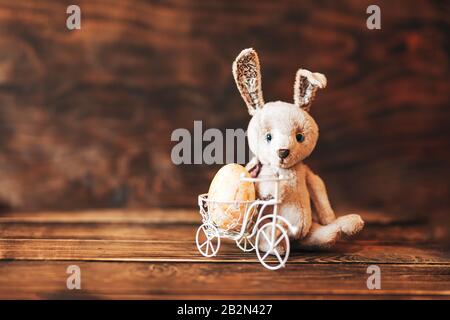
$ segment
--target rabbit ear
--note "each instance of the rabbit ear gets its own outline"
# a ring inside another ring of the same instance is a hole
[[[296,74],[294,89],[294,101],[295,105],[307,111],[309,111],[311,104],[314,99],[316,92],[319,88],[321,89],[326,87],[327,81],[326,77],[320,73],[313,73],[305,69],[299,69]]]
[[[248,108],[250,115],[253,115],[256,110],[263,107],[264,103],[261,86],[260,63],[256,51],[251,48],[242,51],[237,57],[233,63],[232,69],[234,78],[237,85],[238,89]]]

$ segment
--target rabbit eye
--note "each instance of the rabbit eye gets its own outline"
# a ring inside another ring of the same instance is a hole
[[[272,140],[272,136],[271,133],[267,133],[265,136],[266,141],[270,142]]]
[[[296,136],[296,140],[299,142],[303,142],[305,139],[304,135],[300,133],[297,133]]]

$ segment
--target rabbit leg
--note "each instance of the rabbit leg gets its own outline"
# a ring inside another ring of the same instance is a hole
[[[317,212],[318,217],[320,224],[324,225],[335,224],[339,226],[340,231],[349,236],[356,234],[364,227],[364,223],[360,216],[356,214],[350,214],[336,218],[335,214],[330,204],[324,183],[320,177],[312,172],[308,167],[307,169],[306,181],[308,189]]]
[[[313,221],[310,231],[306,237],[302,239],[298,242],[298,246],[303,249],[325,249],[329,248],[333,246],[340,235],[341,230],[340,226],[336,223],[332,223],[324,226],[317,223]]]
[[[353,214],[350,214],[339,217],[332,223],[339,225],[341,232],[348,236],[352,236],[360,231],[361,231],[364,226],[364,222],[360,216],[361,215]]]
[[[329,224],[336,220],[335,214],[330,204],[327,193],[325,185],[322,179],[317,175],[313,173],[308,166],[306,172],[306,177],[307,187],[317,212],[318,217],[320,224],[325,225]]]
[[[360,216],[356,214],[350,214],[338,218],[333,222],[327,225],[321,225],[315,222],[312,225],[310,231],[307,236],[299,241],[299,247],[306,249],[326,249],[332,247],[339,238],[341,234],[351,236],[359,232],[364,227],[364,223]]]

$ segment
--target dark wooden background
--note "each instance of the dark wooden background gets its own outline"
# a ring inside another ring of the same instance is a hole
[[[339,208],[379,208],[392,213],[446,214],[450,201],[449,183],[450,173],[449,48],[450,6],[448,1],[377,1],[382,11],[382,30],[366,29],[366,7],[374,1],[218,1],[144,1],[78,0],[82,13],[82,31],[68,31],[65,26],[66,7],[74,1],[0,0],[0,206],[5,210],[57,210],[109,207],[193,207],[196,203],[196,194],[207,191],[210,179],[219,166],[194,165],[177,167],[170,162],[171,132],[177,128],[193,129],[193,120],[202,120],[205,128],[246,128],[249,118],[231,75],[231,63],[240,50],[251,46],[258,50],[262,64],[264,93],[267,101],[278,99],[291,101],[294,75],[299,66],[326,74],[329,80],[329,87],[320,93],[311,111],[322,129],[319,144],[308,162],[326,181],[333,203]]]

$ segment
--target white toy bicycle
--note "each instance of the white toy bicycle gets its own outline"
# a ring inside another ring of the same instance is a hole
[[[216,256],[220,248],[221,238],[227,238],[236,242],[236,244],[243,252],[249,252],[256,250],[257,257],[262,265],[268,269],[275,270],[284,267],[289,256],[290,250],[290,243],[288,233],[286,228],[294,234],[296,229],[283,217],[278,215],[279,193],[279,182],[287,179],[279,175],[279,177],[263,177],[255,178],[241,177],[241,181],[254,182],[273,182],[275,186],[274,198],[267,200],[258,199],[254,201],[216,201],[208,199],[208,194],[202,194],[198,196],[198,202],[202,219],[202,224],[198,229],[196,235],[196,242],[199,252],[206,257],[211,257]],[[224,205],[236,208],[244,208],[243,212],[244,216],[237,219],[234,225],[227,226],[227,229],[220,228],[214,223],[209,212],[209,208],[214,205]],[[269,206],[273,206],[273,212],[269,214],[264,214],[264,212]],[[284,253],[277,250],[277,248],[280,244],[285,248]],[[236,231],[238,224],[242,221],[241,227]],[[260,247],[270,248],[264,252]],[[258,212],[256,219],[254,214]]]

